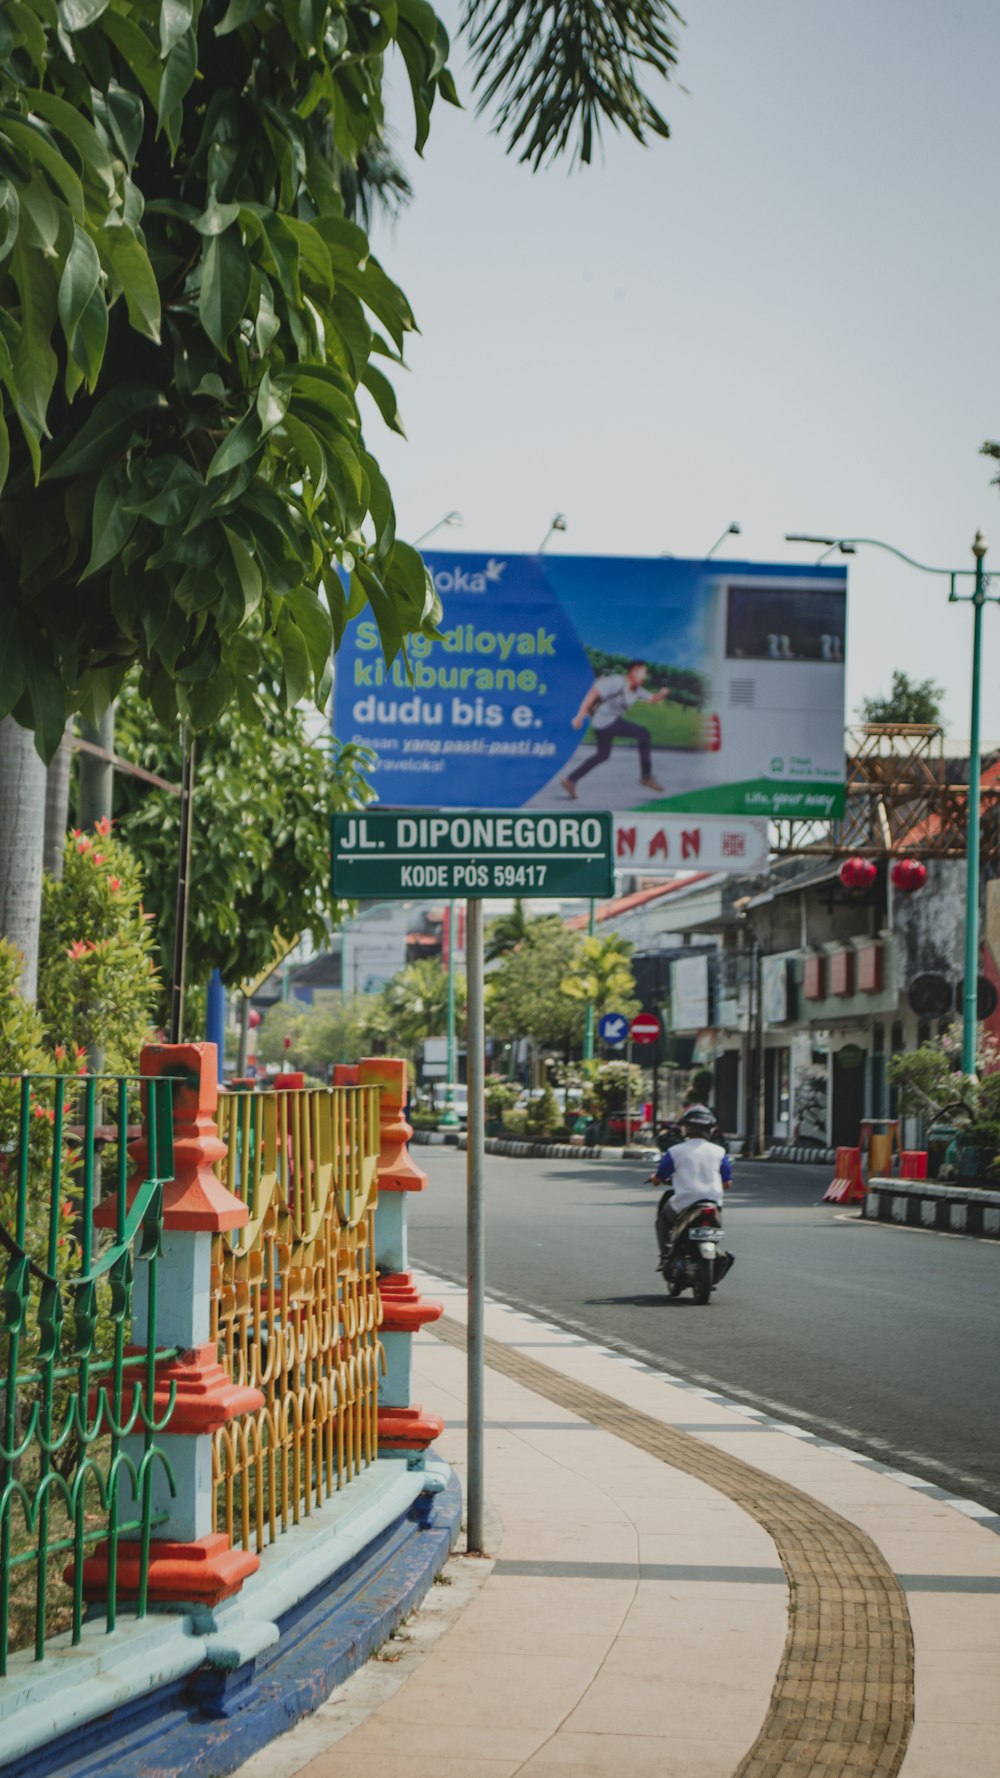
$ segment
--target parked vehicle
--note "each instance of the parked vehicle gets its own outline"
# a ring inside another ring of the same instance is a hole
[[[453,1107],[462,1127],[467,1126],[468,1112],[468,1087],[464,1084],[455,1084],[452,1089]],[[432,1109],[442,1117],[447,1107],[448,1089],[446,1083],[435,1082],[432,1089]]]

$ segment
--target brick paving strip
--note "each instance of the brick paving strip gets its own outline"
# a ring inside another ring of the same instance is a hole
[[[559,1372],[489,1337],[484,1343],[487,1366],[650,1455],[718,1490],[758,1521],[776,1543],[791,1594],[787,1639],[766,1718],[756,1741],[737,1768],[734,1778],[849,1778],[892,1778],[899,1772],[913,1726],[913,1636],[903,1589],[873,1541],[849,1521],[794,1487]],[[427,1329],[446,1343],[465,1349],[466,1327],[447,1315]]]

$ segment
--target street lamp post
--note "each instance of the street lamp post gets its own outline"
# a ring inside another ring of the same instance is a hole
[[[827,537],[795,533],[786,534],[786,541],[815,544],[853,554],[859,544],[882,549],[919,571],[949,578],[949,603],[964,602],[973,604],[973,645],[967,826],[963,998],[962,1009],[962,1072],[968,1076],[975,1073],[979,962],[979,891],[981,762],[980,758],[982,615],[985,602],[1000,603],[1000,597],[987,593],[988,580],[983,565],[988,546],[982,532],[978,530],[971,547],[976,566],[972,570],[935,568],[919,562],[894,547],[876,539]],[[960,595],[956,590],[956,581],[972,576],[974,583],[972,594]]]
[[[447,1074],[444,1112],[441,1119],[441,1127],[453,1129],[459,1126],[460,1121],[454,1105],[454,1090],[456,1066],[456,1015],[455,940],[455,901],[451,900],[448,909],[448,978],[447,1001]]]

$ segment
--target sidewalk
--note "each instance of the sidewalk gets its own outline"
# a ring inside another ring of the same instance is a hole
[[[864,1459],[523,1315],[488,1306],[487,1490],[496,1518],[491,1564],[455,1557],[448,1568],[453,1587],[435,1588],[405,1639],[357,1675],[316,1714],[241,1769],[241,1778],[499,1778],[734,1778],[812,1778],[812,1773],[912,1778],[997,1778],[1000,1773],[1000,1520]],[[415,1351],[415,1394],[448,1418],[439,1451],[461,1471],[464,1453],[464,1296],[451,1285],[421,1278],[421,1288],[446,1302],[446,1320],[421,1336]]]

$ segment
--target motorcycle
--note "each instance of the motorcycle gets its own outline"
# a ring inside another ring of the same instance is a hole
[[[673,1228],[669,1246],[662,1251],[659,1267],[671,1298],[679,1297],[689,1287],[697,1304],[708,1304],[713,1288],[721,1282],[733,1265],[735,1256],[720,1249],[724,1236],[720,1208],[712,1199],[697,1200],[681,1212]]]

